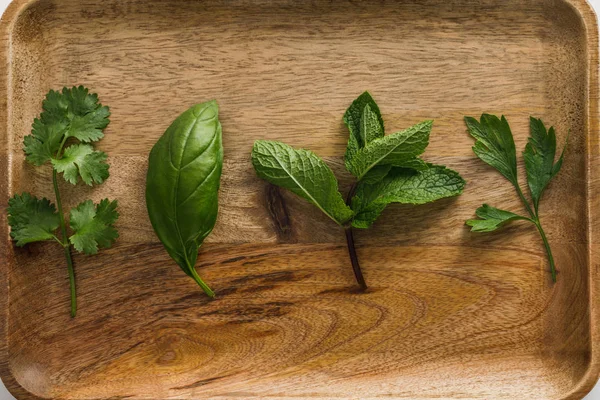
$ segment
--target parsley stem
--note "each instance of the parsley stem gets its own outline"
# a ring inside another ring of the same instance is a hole
[[[77,309],[75,278],[73,264],[71,254],[63,212],[57,177],[57,171],[53,168],[53,183],[60,226],[61,230],[62,242],[67,263],[70,285],[71,309],[71,317],[75,317]]]
[[[517,192],[519,196],[526,208],[529,214],[533,219],[537,219],[537,213],[534,213],[530,206],[521,189],[520,185],[516,182],[515,187]]]
[[[534,222],[542,238],[548,257],[551,269],[552,282],[556,283],[556,273],[555,264],[552,252],[547,238],[544,231],[538,218],[536,216]]]
[[[345,232],[347,245],[350,258],[355,277],[362,291],[367,289],[366,281],[363,276],[356,252],[354,241],[352,225],[345,227]],[[351,201],[356,189],[357,184],[355,182],[351,187],[347,195],[346,204],[350,206]]]

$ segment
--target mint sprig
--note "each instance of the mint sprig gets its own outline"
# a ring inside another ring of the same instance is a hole
[[[391,203],[422,204],[461,194],[466,183],[458,173],[445,167],[429,164],[420,158],[428,145],[433,121],[425,121],[396,133],[385,135],[384,123],[378,106],[369,93],[365,92],[353,101],[345,113],[343,119],[349,131],[348,145],[344,157],[346,169],[357,178],[344,201],[338,189],[338,182],[330,168],[315,154],[307,150],[293,148],[283,143],[271,141],[256,141],[252,153],[252,162],[258,176],[275,185],[288,189],[318,207],[331,219],[344,228],[350,257],[357,282],[364,291],[367,287],[355,250],[353,228],[368,228],[374,223],[386,207]]]

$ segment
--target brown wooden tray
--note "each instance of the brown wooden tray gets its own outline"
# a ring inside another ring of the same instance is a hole
[[[599,370],[598,277],[599,180],[598,35],[594,11],[582,0],[295,1],[291,0],[193,1],[15,0],[0,22],[0,203],[4,210],[9,194],[26,190],[53,198],[47,170],[26,165],[20,146],[47,90],[83,83],[96,91],[112,111],[112,122],[99,146],[109,154],[112,177],[97,189],[62,187],[69,207],[87,197],[120,199],[119,240],[116,246],[95,256],[75,256],[80,307],[77,319],[69,319],[67,273],[60,247],[50,243],[14,248],[10,241],[4,211],[0,215],[3,233],[0,242],[0,370],[3,381],[17,398],[101,399],[240,398],[580,399],[595,384]],[[393,206],[370,231],[357,233],[358,252],[371,289],[365,294],[356,293],[342,230],[305,202],[256,178],[248,158],[254,139],[276,139],[312,149],[334,166],[344,192],[350,182],[340,163],[348,135],[340,118],[351,100],[367,88],[375,95],[390,131],[433,117],[435,124],[426,158],[460,171],[469,183],[463,196],[420,207]],[[151,230],[143,198],[147,153],[171,121],[189,105],[214,98],[220,102],[226,156],[218,226],[199,254],[199,272],[217,291],[217,299],[210,302],[169,257]],[[511,210],[521,207],[510,185],[473,155],[462,116],[504,112],[510,121],[520,153],[526,142],[530,113],[557,127],[560,144],[571,131],[564,167],[542,202],[542,213],[559,269],[559,283],[552,285],[540,237],[531,226],[516,224],[495,234],[471,234],[463,223],[483,201]]]

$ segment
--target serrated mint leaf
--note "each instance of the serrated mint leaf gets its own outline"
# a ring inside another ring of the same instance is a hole
[[[76,184],[78,180],[79,175],[85,183],[90,186],[94,183],[102,183],[109,175],[108,171],[109,167],[106,163],[107,155],[103,152],[95,151],[91,145],[85,144],[75,144],[66,148],[61,159],[52,159],[52,163],[57,172],[63,173],[64,179],[72,184]]]
[[[360,180],[373,168],[379,165],[391,165],[396,167],[413,168],[413,166],[420,166],[423,170],[425,163],[417,157],[423,153],[428,145],[429,137],[432,126],[432,121],[425,121],[399,132],[374,140],[363,148],[358,150],[352,158],[347,161],[346,165],[349,171]]]
[[[40,241],[50,240],[55,238],[54,233],[59,226],[59,217],[54,206],[47,198],[38,199],[27,192],[20,195],[16,195],[9,200],[8,215],[8,222],[11,228],[11,236],[16,242],[17,246],[23,246],[28,243]]]
[[[480,218],[466,221],[466,225],[467,225],[472,227],[471,231],[476,232],[488,232],[493,231],[509,221],[520,220],[528,220],[530,219],[508,211],[500,209],[484,204],[476,210],[476,215]]]
[[[390,165],[379,165],[371,169],[363,178],[361,182],[369,184],[373,184],[378,182],[384,178],[393,167]]]
[[[379,138],[384,136],[384,123],[379,108],[369,92],[364,92],[355,100],[346,111],[344,115],[343,120],[347,127],[350,135],[356,139],[360,148],[364,147],[369,141]]]
[[[333,220],[341,225],[352,218],[353,213],[345,203],[338,189],[338,182],[330,168],[317,156],[313,152],[302,149],[295,149],[281,142],[259,140],[255,142],[252,152],[252,162],[258,176],[273,184],[287,189],[309,201],[320,209]]]
[[[488,114],[483,114],[479,122],[475,119],[471,117],[465,117],[465,121],[470,134],[476,141],[473,150],[478,157],[483,161],[496,169],[513,184],[517,186],[517,172],[516,151],[514,142],[510,127],[503,115],[500,119],[497,116]]]
[[[117,200],[111,202],[107,199],[103,199],[96,207],[91,200],[84,201],[75,208],[71,210],[69,223],[74,234],[68,238],[77,251],[88,254],[96,254],[99,248],[109,248],[119,235],[113,225],[119,215],[116,210],[117,206]]]
[[[523,153],[527,175],[528,184],[536,213],[538,209],[540,199],[544,190],[550,181],[558,172],[562,165],[564,150],[556,164],[554,161],[556,153],[556,136],[553,126],[547,131],[541,119],[530,117],[530,137]]]
[[[389,203],[422,204],[461,194],[466,183],[457,172],[442,166],[431,165],[427,170],[421,171],[399,168],[394,168],[380,181],[374,184],[370,184],[363,182],[359,183],[355,195],[352,200],[352,208],[355,213],[352,225],[357,228],[368,228],[377,218]]]
[[[344,114],[343,120],[349,131],[349,136],[347,148],[344,158],[347,169],[349,162],[357,152],[367,144],[371,140],[384,136],[384,125],[379,108],[374,100],[368,92],[364,92],[355,100],[351,104]]]

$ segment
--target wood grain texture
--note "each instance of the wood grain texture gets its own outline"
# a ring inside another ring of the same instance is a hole
[[[16,248],[10,243],[5,213],[0,213],[0,288],[0,375],[13,394],[22,399],[164,399],[231,398],[580,399],[590,390],[599,375],[599,251],[600,167],[598,91],[598,33],[594,13],[584,0],[486,0],[366,1],[218,0],[186,1],[15,0],[0,21],[0,172],[0,206],[4,209],[10,194],[26,190],[52,198],[49,170],[26,165],[20,146],[47,90],[81,83],[93,89],[112,110],[111,123],[98,147],[108,152],[112,177],[96,188],[61,186],[68,208],[85,198],[119,198],[121,236],[115,247],[93,256],[75,256],[80,309],[76,320],[69,319],[67,274],[60,248],[49,243]],[[356,293],[342,230],[307,203],[256,178],[248,158],[254,139],[275,139],[314,150],[332,166],[345,192],[351,183],[341,161],[348,135],[340,118],[351,100],[368,88],[379,102],[389,133],[430,117],[436,121],[425,158],[458,170],[469,183],[463,196],[417,207],[392,206],[370,230],[357,232],[358,254],[371,289],[366,293]],[[170,259],[151,230],[143,199],[147,153],[171,121],[189,105],[214,98],[219,101],[225,152],[220,214],[217,226],[199,255],[199,272],[218,294],[211,302]],[[545,195],[540,212],[559,267],[558,284],[552,285],[542,244],[534,228],[519,223],[490,234],[470,234],[463,224],[483,201],[517,211],[521,207],[510,185],[473,155],[462,116],[504,112],[511,124],[520,154],[527,140],[529,114],[555,126],[561,143],[572,132],[563,168]]]

